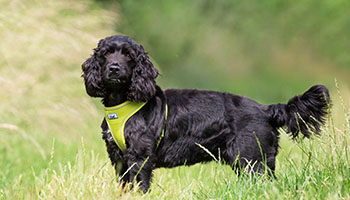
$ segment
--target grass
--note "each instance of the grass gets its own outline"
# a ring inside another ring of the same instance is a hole
[[[0,199],[158,199],[301,199],[350,199],[349,142],[350,138],[348,98],[350,89],[345,85],[341,92],[332,91],[334,105],[332,114],[321,136],[310,140],[304,140],[300,143],[291,142],[286,135],[282,134],[280,154],[277,159],[276,174],[279,181],[269,181],[263,176],[257,178],[247,174],[237,177],[229,166],[221,165],[219,158],[214,162],[170,169],[156,169],[150,193],[143,194],[137,190],[125,191],[119,186],[107,156],[100,132],[99,124],[103,116],[100,101],[87,96],[82,82],[80,65],[89,55],[99,39],[115,33],[115,21],[120,17],[113,12],[114,8],[104,9],[97,3],[91,1],[47,0],[0,0],[0,113]],[[345,99],[338,98],[341,93]]]
[[[55,145],[53,141],[48,167],[37,174],[33,172],[34,181],[33,192],[28,194],[22,187],[24,176],[18,176],[12,185],[0,190],[3,198],[8,199],[28,198],[49,199],[113,199],[117,198],[128,199],[250,199],[350,199],[349,141],[350,142],[349,110],[345,113],[346,120],[342,129],[338,129],[332,125],[333,118],[329,118],[329,123],[323,131],[321,137],[316,137],[311,140],[303,140],[299,143],[292,143],[286,135],[282,134],[281,151],[277,159],[277,168],[276,175],[279,180],[267,180],[265,176],[253,176],[247,173],[237,177],[229,166],[220,164],[220,160],[204,165],[200,164],[190,167],[183,166],[172,169],[156,169],[150,193],[144,194],[135,189],[130,191],[124,190],[120,187],[114,175],[114,170],[107,159],[91,150],[87,150],[86,144],[82,141],[74,162],[63,163],[59,162],[58,170],[51,167],[56,155]]]
[[[60,166],[58,171],[48,168],[40,175],[35,177],[36,196],[45,199],[60,199],[64,198],[91,199],[110,199],[116,197],[128,199],[217,199],[255,199],[259,198],[268,199],[335,199],[350,198],[350,185],[349,150],[350,134],[349,117],[346,113],[346,120],[342,130],[332,126],[332,118],[329,119],[330,123],[323,132],[322,136],[309,140],[305,140],[298,143],[291,143],[284,133],[282,139],[281,152],[277,160],[277,181],[266,180],[265,176],[254,177],[249,174],[244,174],[239,177],[234,174],[230,167],[220,164],[220,160],[204,165],[196,165],[192,167],[180,167],[173,169],[160,169],[156,170],[150,193],[143,195],[138,190],[125,191],[118,185],[112,168],[109,163],[95,155],[94,151],[87,152],[84,143],[78,154],[74,166],[70,163]]]
[[[42,170],[48,167],[52,142],[55,138],[55,149],[57,153],[51,167],[58,170],[59,162],[73,161],[78,150],[81,137],[85,139],[86,145],[98,152],[103,144],[100,138],[99,122],[102,118],[98,110],[100,105],[97,100],[92,101],[87,98],[82,81],[80,77],[81,71],[80,65],[89,55],[99,39],[104,36],[113,34],[113,22],[108,20],[117,17],[114,13],[99,8],[93,3],[89,1],[76,1],[72,2],[67,0],[56,1],[52,0],[6,1],[0,0],[0,36],[1,40],[0,49],[0,167],[0,183],[1,191],[21,180],[22,191],[32,191],[33,173],[39,174]]]

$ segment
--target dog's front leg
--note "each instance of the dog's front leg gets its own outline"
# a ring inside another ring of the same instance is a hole
[[[120,185],[124,188],[129,182],[129,177],[128,168],[127,164],[124,163],[120,161],[121,162],[119,162],[115,165],[114,165],[117,177],[119,177],[119,181]]]
[[[122,186],[124,187],[129,181],[129,173],[127,173],[128,169],[128,166],[125,160],[122,159],[122,153],[121,151],[116,144],[112,136],[107,124],[106,120],[104,119],[101,125],[102,131],[102,137],[106,144],[107,151],[112,164],[114,166],[117,177],[118,175]]]
[[[129,169],[130,170],[129,179],[130,182],[136,182],[140,183],[140,187],[145,194],[149,189],[152,176],[153,166],[152,162],[149,156],[146,157],[142,156],[143,158],[134,159],[130,159],[128,163]]]

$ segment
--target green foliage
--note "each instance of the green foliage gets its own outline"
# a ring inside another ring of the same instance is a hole
[[[174,86],[224,90],[237,93],[264,100],[268,102],[286,100],[292,94],[298,93],[313,83],[322,83],[332,85],[334,77],[342,76],[336,70],[345,69],[340,73],[346,73],[345,82],[350,81],[350,47],[349,43],[350,27],[348,23],[350,16],[348,11],[349,1],[345,0],[337,0],[286,1],[274,0],[270,1],[242,0],[228,1],[224,0],[186,1],[182,0],[174,1],[133,1],[125,0],[119,1],[121,17],[116,26],[117,31],[132,36],[143,44],[163,71],[166,77],[166,85]]]

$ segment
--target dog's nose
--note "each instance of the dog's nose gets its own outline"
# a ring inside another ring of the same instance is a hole
[[[111,73],[116,73],[120,71],[120,66],[117,65],[113,65],[109,67],[110,74]]]

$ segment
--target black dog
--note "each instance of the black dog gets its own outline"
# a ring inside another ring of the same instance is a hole
[[[278,152],[279,132],[276,130],[280,127],[286,127],[288,132],[295,138],[300,131],[307,138],[313,133],[319,134],[321,126],[325,121],[330,101],[328,89],[324,86],[318,85],[312,87],[302,95],[293,97],[287,104],[262,105],[248,98],[227,93],[189,89],[172,89],[163,91],[156,84],[155,80],[158,74],[142,46],[127,36],[112,36],[101,40],[95,49],[93,55],[82,64],[83,76],[87,93],[92,97],[101,97],[103,104],[107,107],[118,105],[126,101],[137,102],[147,102],[140,110],[127,121],[124,132],[126,145],[125,151],[118,148],[110,132],[105,118],[102,123],[103,135],[111,161],[120,176],[123,183],[131,182],[135,179],[141,183],[141,188],[145,193],[149,189],[152,172],[155,168],[166,167],[173,167],[181,165],[192,165],[199,162],[205,162],[213,160],[213,156],[206,151],[209,151],[216,157],[220,157],[226,163],[239,172],[242,167],[247,167],[255,172],[262,173],[267,169],[274,177],[275,161]]]

